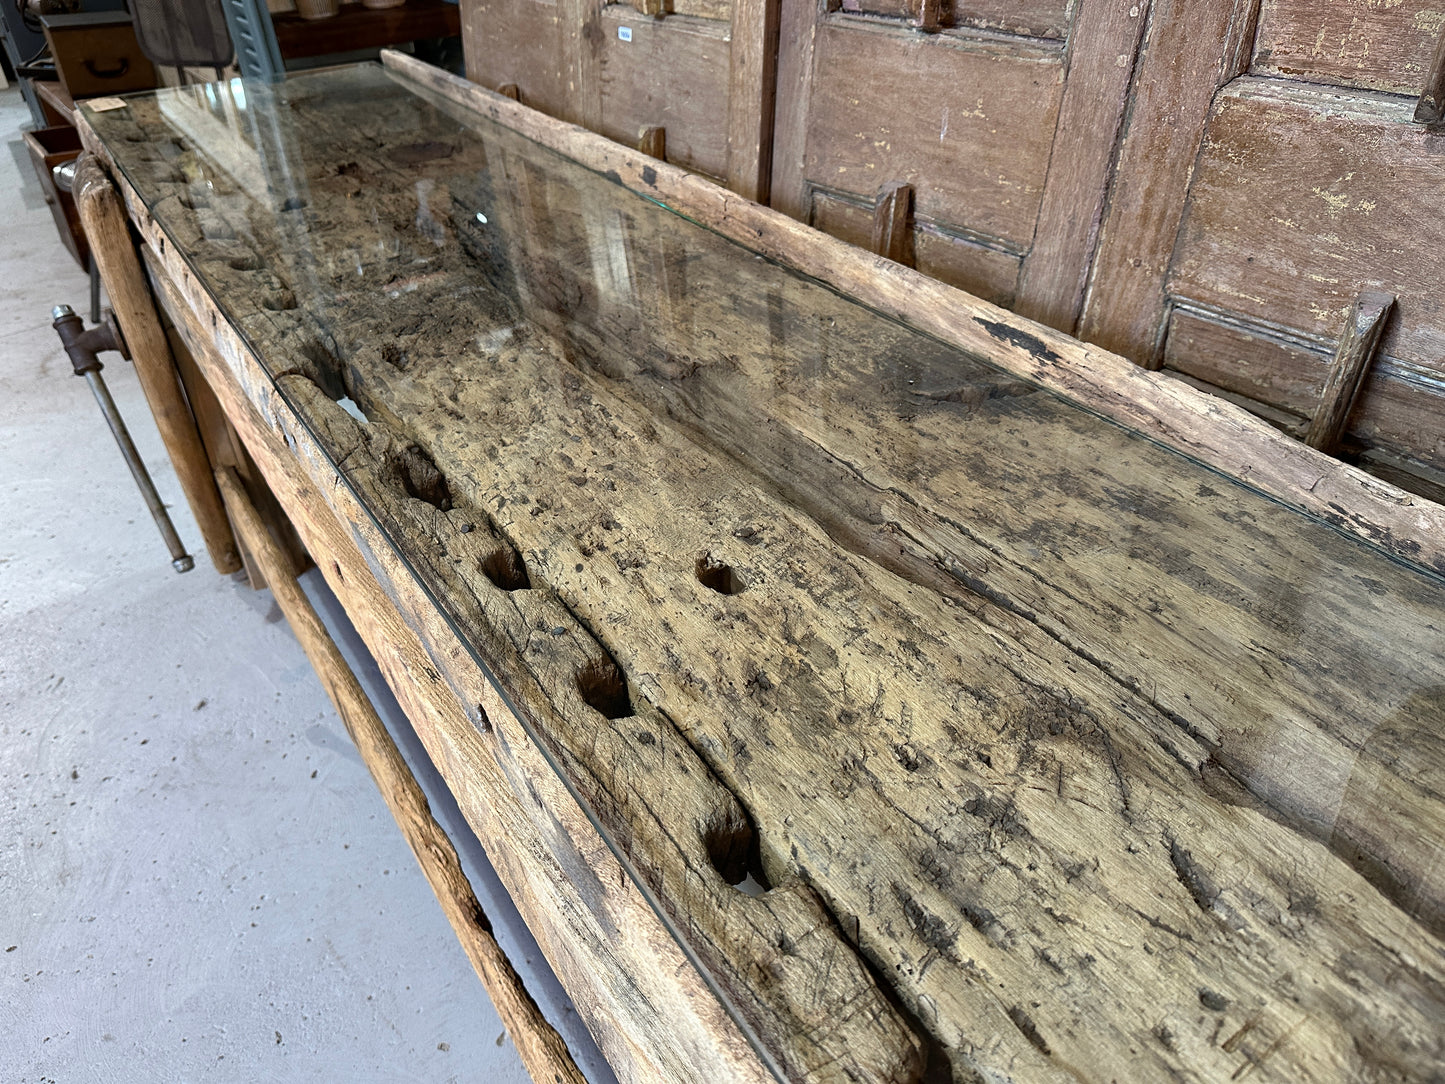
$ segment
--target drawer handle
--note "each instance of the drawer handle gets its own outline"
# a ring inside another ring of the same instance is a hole
[[[94,79],[111,79],[123,77],[129,70],[129,58],[121,57],[117,67],[101,69],[97,67],[95,63],[88,59],[83,62],[86,70]]]
[[[1442,26],[1422,92],[1418,101],[1414,115],[1414,122],[1426,125],[1437,125],[1445,123],[1445,26]]]

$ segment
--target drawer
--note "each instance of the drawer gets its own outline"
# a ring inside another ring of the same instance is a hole
[[[88,266],[89,248],[73,197],[57,187],[53,173],[54,167],[77,158],[83,150],[78,132],[74,127],[60,126],[22,133],[25,143],[38,177],[42,192],[54,218],[61,241],[83,269]]]
[[[1437,40],[1445,26],[1445,10],[1438,2],[1361,0],[1263,0],[1252,68],[1258,74],[1296,77],[1308,80],[1417,96],[1421,93]]]
[[[140,50],[128,14],[115,12],[44,16],[42,20],[61,83],[73,100],[154,88],[158,82],[155,68]]]

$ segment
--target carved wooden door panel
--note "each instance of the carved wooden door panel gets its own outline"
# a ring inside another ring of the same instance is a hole
[[[1146,5],[1122,0],[983,0],[844,0],[832,10],[815,0],[783,0],[773,178],[773,206],[848,240],[879,247],[874,235],[880,193],[905,185],[912,212],[891,253],[926,273],[1067,330],[1077,310]]]
[[[1204,2],[1173,16],[1178,27],[1146,42],[1079,334],[1147,365],[1162,365],[1224,393],[1298,435],[1314,411],[1355,298],[1368,290],[1397,295],[1372,371],[1348,424],[1346,450],[1386,477],[1438,498],[1445,459],[1445,209],[1439,194],[1445,179],[1445,135],[1415,120],[1423,91],[1441,80],[1438,56],[1445,10],[1418,2],[1266,0],[1259,4]],[[1154,26],[1167,25],[1163,5],[1155,4]],[[1189,63],[1186,39],[1198,49]]]

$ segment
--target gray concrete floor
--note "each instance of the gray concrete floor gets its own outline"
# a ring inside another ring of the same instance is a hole
[[[196,571],[177,576],[83,380],[73,377],[47,316],[56,302],[86,310],[87,281],[62,249],[17,140],[28,117],[14,88],[0,93],[0,130],[12,153],[0,156],[0,625],[0,1081],[522,1081],[527,1078],[504,1031],[367,773],[270,596],[212,571],[128,365],[108,354],[105,374],[181,534],[198,558]]]

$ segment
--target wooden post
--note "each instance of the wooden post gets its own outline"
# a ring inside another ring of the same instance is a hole
[[[269,533],[232,468],[224,468],[215,474],[227,508],[242,540],[258,562],[276,600],[307,655],[391,811],[534,1080],[570,1084],[586,1084],[563,1041],[541,1013],[499,945],[463,871],[450,840],[431,814],[427,799],[378,715],[297,581],[289,559]]]
[[[1423,89],[1417,104],[1413,119],[1418,123],[1429,125],[1445,124],[1445,26],[1442,26]]]
[[[909,244],[913,204],[913,189],[910,184],[895,182],[884,186],[879,191],[875,205],[871,250],[895,262],[911,266],[913,262],[911,248]]]
[[[942,14],[943,0],[917,0],[917,13],[915,17],[915,24],[918,29],[927,33],[938,33],[942,28]]]
[[[654,158],[665,161],[666,153],[666,132],[663,126],[645,126],[639,130],[638,150]]]
[[[134,367],[165,446],[217,571],[228,574],[242,568],[235,542],[203,446],[132,241],[123,204],[100,163],[90,154],[83,154],[77,162],[74,184],[76,203],[93,254],[133,360]]]
[[[1352,306],[1346,327],[1337,347],[1335,358],[1320,401],[1305,437],[1306,445],[1328,453],[1332,452],[1340,437],[1374,355],[1387,317],[1395,302],[1395,295],[1374,291],[1362,291]]]

